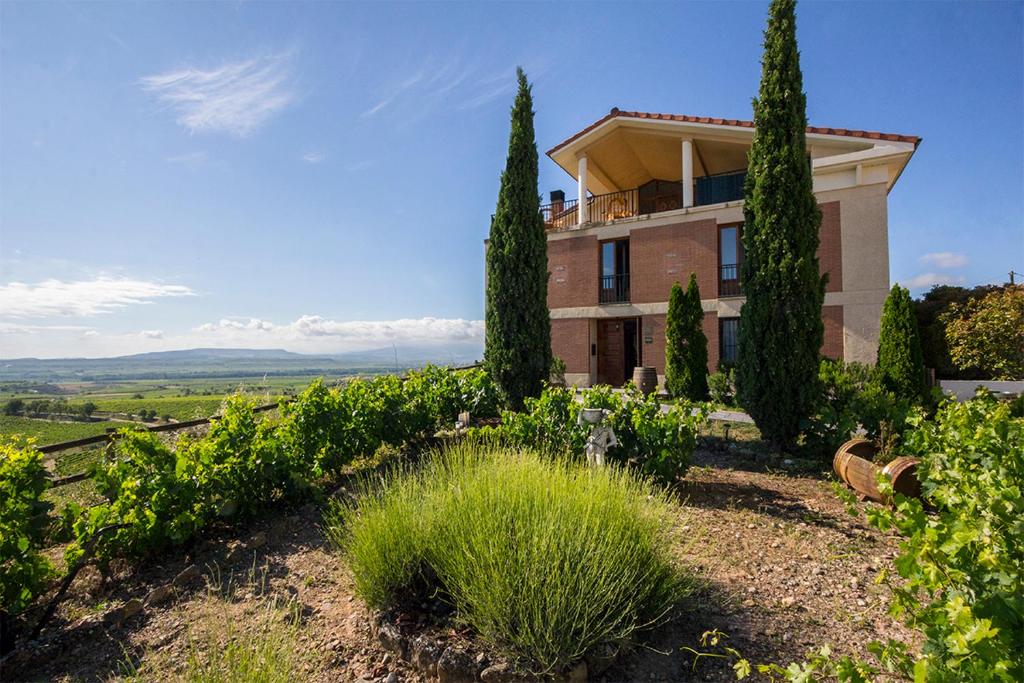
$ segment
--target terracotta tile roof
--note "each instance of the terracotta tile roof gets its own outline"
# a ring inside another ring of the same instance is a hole
[[[561,148],[581,137],[613,118],[627,118],[661,120],[703,124],[723,125],[750,128],[754,128],[754,122],[746,120],[728,119],[671,114],[667,114],[627,111],[622,111],[614,107],[607,115],[565,140],[548,151],[548,155],[555,153]],[[834,135],[869,139],[911,143],[917,146],[922,138],[916,136],[848,129],[808,126],[807,133]]]

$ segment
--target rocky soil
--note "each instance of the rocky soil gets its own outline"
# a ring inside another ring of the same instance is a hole
[[[701,589],[681,606],[677,618],[651,635],[648,642],[591,679],[610,681],[733,681],[732,659],[694,654],[722,650],[701,645],[701,634],[716,630],[727,637],[722,640],[752,662],[788,663],[827,642],[838,653],[862,653],[869,640],[891,636],[910,640],[912,635],[886,614],[888,588],[874,581],[880,570],[891,569],[896,544],[848,515],[826,481],[817,476],[775,471],[743,449],[700,449],[680,491],[680,557],[701,579]],[[369,612],[354,595],[351,578],[325,538],[319,511],[310,504],[301,510],[280,512],[227,535],[210,539],[134,572],[126,569],[105,585],[96,573],[80,577],[39,643],[5,663],[2,680],[176,680],[190,657],[204,657],[205,648],[220,648],[286,622],[288,628],[273,630],[274,638],[285,638],[304,681],[420,681],[425,677],[382,645]],[[450,631],[452,640],[466,644],[471,635]]]

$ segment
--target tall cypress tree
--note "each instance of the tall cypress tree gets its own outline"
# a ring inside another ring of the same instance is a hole
[[[665,389],[672,397],[683,397],[693,400],[706,400],[708,396],[707,369],[708,358],[707,339],[702,330],[703,309],[695,274],[691,273],[689,283],[685,293],[677,281],[671,289],[666,320],[666,346]]]
[[[824,331],[821,314],[825,280],[819,273],[817,254],[821,214],[813,194],[811,168],[806,149],[806,104],[796,39],[795,0],[772,0],[765,34],[759,97],[753,101],[755,129],[745,184],[743,289],[746,299],[741,311],[737,376],[738,399],[768,441],[780,449],[794,444],[802,421],[809,414],[816,399],[818,366]]]
[[[884,304],[882,313],[877,363],[879,377],[886,388],[904,398],[917,402],[925,396],[927,389],[924,371],[923,355],[918,327],[909,291],[896,284],[892,288]]]
[[[514,408],[522,407],[523,397],[539,395],[544,381],[548,379],[551,363],[550,319],[547,304],[547,246],[538,190],[538,156],[535,139],[531,88],[521,67],[517,72],[519,89],[512,108],[508,155],[490,231],[486,257],[487,278],[486,297],[485,365]]]

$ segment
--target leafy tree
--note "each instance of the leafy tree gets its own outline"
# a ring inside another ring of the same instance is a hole
[[[97,409],[97,405],[90,401],[88,401],[79,406],[79,411],[82,416],[87,417],[91,416],[95,411]]]
[[[4,414],[9,416],[20,415],[25,409],[25,403],[23,399],[15,398],[7,401],[4,407]]]
[[[927,389],[920,340],[912,302],[908,290],[897,284],[892,287],[883,307],[880,332],[877,364],[879,376],[885,388],[899,396],[910,400],[919,401],[925,396]]]
[[[806,150],[806,103],[797,49],[794,0],[772,0],[765,35],[759,96],[754,101],[755,135],[749,155],[745,187],[742,279],[746,302],[741,309],[737,385],[739,403],[751,415],[765,439],[778,448],[794,445],[803,420],[811,413],[817,399],[817,376],[824,329],[821,315],[825,278],[820,275],[817,254],[821,214],[813,193],[811,169]]]
[[[547,250],[544,223],[539,209],[538,180],[538,157],[535,143],[531,88],[522,69],[517,69],[519,89],[512,108],[508,155],[490,231],[486,260],[487,273],[486,302],[485,365],[513,407],[520,408],[525,397],[539,395],[552,367],[549,312],[547,306]]]
[[[702,329],[703,310],[695,274],[691,274],[686,293],[676,281],[671,290],[666,320],[666,350],[665,383],[667,392],[674,397],[683,397],[693,400],[706,400],[708,396],[707,341]]]
[[[953,305],[943,319],[946,325],[946,336],[952,361],[961,369],[976,368],[993,379],[1024,379],[1024,286],[1008,286],[1000,290],[991,292],[979,300],[971,300],[961,305]]]
[[[956,367],[951,359],[946,338],[946,323],[942,317],[955,304],[964,304],[973,299],[979,299],[999,288],[992,285],[983,285],[972,288],[946,285],[935,285],[919,299],[914,300],[914,309],[920,335],[923,358],[925,367],[935,369],[937,377],[944,379],[982,379],[983,375],[976,369],[961,369]]]

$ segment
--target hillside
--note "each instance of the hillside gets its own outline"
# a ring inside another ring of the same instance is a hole
[[[357,351],[333,355],[309,355],[277,349],[225,349],[203,348],[155,352],[107,358],[69,358],[53,359],[21,358],[0,360],[0,381],[40,381],[55,382],[127,379],[168,379],[363,373],[400,370],[421,366],[430,363],[459,365],[473,363],[482,355],[481,349],[473,344],[428,347],[394,347]]]

